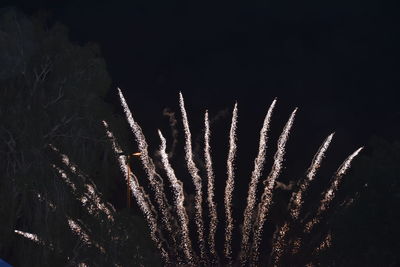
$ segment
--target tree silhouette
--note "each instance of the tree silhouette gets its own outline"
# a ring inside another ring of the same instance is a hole
[[[80,250],[80,240],[72,234],[66,222],[66,216],[81,219],[88,217],[80,208],[74,196],[58,177],[56,171],[51,167],[55,159],[49,151],[49,144],[56,146],[69,155],[80,167],[83,173],[87,173],[102,190],[105,199],[109,199],[119,182],[123,181],[121,177],[114,177],[118,172],[101,124],[101,119],[109,118],[114,127],[119,127],[118,119],[104,100],[111,83],[104,60],[101,56],[99,47],[95,44],[76,45],[69,40],[67,28],[57,23],[50,23],[46,17],[38,16],[30,18],[13,8],[0,9],[0,171],[0,258],[4,258],[17,266],[61,266],[67,264],[77,264],[76,260],[86,258],[91,252]],[[126,240],[121,240],[126,250],[131,250],[132,257],[124,257],[133,261],[138,246],[146,248],[148,242],[145,228],[139,217],[134,218],[128,213],[123,213],[119,216],[122,222],[131,219],[124,231],[136,231]],[[40,246],[15,234],[14,229],[35,233],[52,246]],[[96,225],[96,235],[100,239],[105,238],[107,226]],[[102,263],[123,252],[115,248]],[[158,258],[151,255],[153,261]]]

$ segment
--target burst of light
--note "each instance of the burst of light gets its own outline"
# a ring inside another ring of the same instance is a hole
[[[122,105],[139,147],[140,152],[136,153],[141,159],[145,170],[155,194],[155,199],[161,214],[162,225],[158,225],[157,212],[143,188],[139,186],[136,176],[127,170],[127,158],[123,153],[105,122],[106,131],[125,177],[150,227],[150,234],[159,249],[164,260],[167,265],[171,264],[171,255],[180,249],[185,254],[185,260],[177,264],[190,265],[206,265],[211,261],[206,257],[211,256],[213,264],[218,264],[218,256],[215,250],[215,235],[218,220],[214,195],[214,175],[211,156],[209,119],[207,110],[204,119],[204,149],[205,169],[207,177],[207,199],[210,221],[208,240],[209,245],[205,247],[204,234],[204,226],[202,204],[203,195],[202,188],[202,180],[194,160],[190,128],[182,94],[179,94],[179,104],[182,115],[183,126],[185,137],[185,162],[195,188],[195,219],[200,255],[200,263],[197,259],[196,253],[191,245],[188,217],[183,203],[184,199],[183,185],[177,178],[166,153],[166,141],[159,130],[160,141],[161,139],[160,152],[162,163],[172,187],[176,212],[178,216],[180,243],[175,243],[174,238],[175,233],[170,233],[168,225],[172,219],[171,214],[165,210],[169,208],[163,189],[163,181],[160,175],[156,172],[154,163],[148,154],[147,145],[144,135],[140,127],[134,120],[121,91],[118,89]],[[276,180],[281,173],[286,146],[296,113],[297,108],[293,111],[278,140],[272,168],[264,182],[264,189],[256,210],[256,194],[257,184],[262,172],[265,160],[269,127],[276,100],[274,100],[267,113],[260,134],[259,149],[258,154],[254,162],[254,169],[251,176],[247,200],[247,204],[244,214],[241,245],[240,261],[243,266],[250,259],[250,265],[254,266],[258,265],[258,257],[263,227],[271,205],[273,192]],[[293,193],[289,205],[289,213],[291,220],[283,223],[274,234],[270,261],[274,266],[283,254],[287,246],[286,236],[291,229],[290,223],[298,219],[303,202],[303,195],[309,187],[309,183],[314,179],[333,136],[331,133],[325,140],[314,157],[304,179],[299,185],[299,190]],[[231,242],[232,230],[234,226],[232,212],[232,194],[234,190],[234,165],[236,150],[237,105],[235,103],[229,135],[229,149],[227,161],[227,176],[224,199],[226,218],[224,254],[229,264],[233,264]],[[319,222],[320,216],[327,209],[337,190],[341,179],[348,169],[352,160],[362,149],[358,149],[346,159],[337,171],[330,186],[325,193],[317,213],[306,225],[310,227]],[[298,251],[301,245],[301,237],[295,237],[290,240],[292,252]],[[316,250],[329,247],[332,239],[329,235]],[[165,229],[174,244],[169,244],[161,235]],[[251,237],[251,252],[249,247]]]

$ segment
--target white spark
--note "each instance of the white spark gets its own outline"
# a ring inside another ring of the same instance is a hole
[[[315,224],[319,222],[320,219],[323,212],[327,210],[331,202],[334,198],[340,182],[350,167],[353,159],[359,154],[363,147],[361,147],[355,151],[349,156],[345,160],[340,166],[333,177],[332,182],[330,186],[326,191],[315,216],[306,224],[305,232],[309,233],[312,229]]]
[[[215,178],[213,170],[212,163],[210,143],[210,137],[211,135],[208,115],[208,111],[205,112],[205,117],[204,121],[205,125],[204,138],[205,142],[204,153],[208,182],[207,187],[207,198],[210,215],[210,221],[208,241],[209,242],[210,252],[213,260],[212,264],[218,264],[218,256],[215,247],[215,236],[218,222],[217,215],[217,210],[216,205],[214,201],[214,180]]]
[[[159,206],[159,209],[161,213],[161,217],[164,225],[172,238],[174,242],[176,242],[175,237],[176,233],[172,229],[171,223],[172,217],[169,211],[168,206],[169,206],[164,192],[164,187],[162,179],[156,171],[155,166],[153,162],[148,153],[148,145],[145,137],[140,126],[133,118],[132,114],[120,89],[118,87],[118,93],[120,98],[121,104],[123,108],[128,122],[135,137],[140,153],[140,157],[145,171],[151,186],[155,194],[156,201]]]
[[[192,178],[195,188],[195,222],[197,227],[199,247],[200,247],[200,256],[202,261],[206,261],[206,257],[204,239],[204,229],[202,215],[202,186],[201,179],[198,173],[198,170],[194,162],[193,157],[191,138],[191,134],[188,121],[187,114],[185,109],[183,96],[179,92],[179,100],[180,108],[182,115],[182,119],[184,128],[185,138],[185,157],[188,170]]]
[[[161,142],[160,149],[160,153],[163,165],[172,186],[175,198],[175,204],[180,224],[182,239],[180,244],[183,248],[184,253],[187,261],[190,265],[194,263],[193,255],[194,255],[189,234],[188,221],[188,217],[184,205],[184,195],[182,182],[178,180],[176,176],[174,171],[169,162],[168,155],[166,151],[166,141],[162,134],[160,130],[158,132]]]
[[[303,201],[303,196],[304,192],[308,189],[309,184],[314,178],[320,166],[326,152],[332,140],[334,133],[331,133],[325,140],[315,155],[309,168],[307,172],[306,179],[303,180],[299,187],[299,190],[292,197],[290,204],[291,205],[290,212],[293,219],[297,221]]]
[[[106,130],[106,133],[110,141],[114,152],[117,157],[119,164],[121,170],[124,175],[125,179],[130,187],[132,194],[135,198],[147,221],[149,225],[151,237],[160,251],[162,257],[166,263],[170,263],[170,257],[168,253],[164,247],[162,243],[162,239],[158,225],[157,221],[156,212],[147,195],[139,184],[137,177],[133,173],[128,171],[127,163],[127,159],[115,139],[113,133],[109,130],[108,125],[104,120],[103,124]]]
[[[240,261],[243,266],[248,259],[250,231],[252,226],[253,221],[254,209],[256,202],[256,195],[257,185],[262,172],[264,166],[267,146],[268,136],[272,114],[276,104],[276,100],[275,98],[270,106],[266,115],[264,121],[260,134],[258,155],[254,161],[254,168],[252,173],[248,191],[247,201],[247,205],[244,212],[243,222],[242,237],[241,246]]]
[[[40,240],[38,236],[38,235],[31,233],[25,232],[18,230],[14,230],[15,233],[20,235],[34,242],[39,244],[43,244],[43,241]]]
[[[235,104],[233,112],[231,125],[229,137],[229,149],[227,163],[227,178],[225,190],[225,195],[224,200],[226,216],[225,240],[224,247],[225,256],[227,260],[229,265],[231,265],[232,257],[232,251],[231,247],[233,226],[232,205],[232,194],[234,187],[234,163],[237,149],[236,140],[237,117],[238,107],[236,102]]]
[[[307,172],[306,177],[301,183],[297,192],[293,193],[289,203],[289,210],[292,222],[292,223],[298,219],[303,202],[303,196],[304,192],[308,189],[310,183],[314,178],[320,166],[325,153],[327,150],[332,140],[334,133],[332,133],[325,139],[323,143],[320,147],[315,155]],[[273,247],[271,255],[272,260],[273,264],[277,264],[280,259],[282,255],[282,251],[286,248],[286,240],[288,231],[290,227],[289,223],[285,223],[282,229],[274,235],[273,242]],[[296,253],[301,245],[301,239],[297,239],[293,246],[292,253]]]
[[[253,264],[257,264],[258,258],[258,250],[262,232],[263,226],[265,222],[272,200],[272,193],[276,179],[279,175],[281,171],[282,167],[283,158],[285,153],[285,147],[289,136],[290,130],[292,127],[297,110],[297,107],[292,113],[281,134],[278,140],[277,150],[274,156],[274,162],[271,170],[265,182],[264,191],[262,195],[261,200],[258,206],[258,212],[254,229],[252,252],[252,256]]]

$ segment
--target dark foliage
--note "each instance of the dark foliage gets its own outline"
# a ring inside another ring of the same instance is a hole
[[[140,217],[134,217],[128,212],[117,213],[113,229],[128,237],[108,245],[110,235],[106,230],[112,228],[100,218],[95,222],[82,208],[79,202],[57,175],[52,166],[57,160],[49,151],[49,144],[54,145],[70,157],[89,176],[93,179],[99,191],[103,192],[105,200],[115,201],[112,196],[123,182],[113,158],[101,124],[101,119],[107,119],[115,127],[120,128],[119,120],[104,99],[111,82],[105,63],[96,44],[77,45],[69,42],[67,29],[59,24],[49,24],[45,16],[28,17],[13,8],[0,9],[0,201],[0,257],[17,266],[54,266],[75,265],[79,262],[88,261],[96,266],[105,266],[106,262],[129,264],[150,261],[157,265],[157,258],[148,240],[147,229]],[[98,256],[93,250],[85,250],[78,237],[72,234],[67,223],[67,217],[83,221],[100,242],[106,242],[107,254]],[[15,234],[14,229],[36,234],[48,244],[52,244],[52,250],[47,246],[40,246]],[[123,136],[123,128],[119,131]],[[53,203],[55,208],[48,204]]]

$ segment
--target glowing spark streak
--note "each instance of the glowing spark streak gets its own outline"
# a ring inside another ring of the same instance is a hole
[[[97,248],[104,254],[105,253],[105,249],[97,243],[92,241],[87,233],[80,227],[78,223],[77,223],[73,220],[68,218],[68,223],[71,230],[73,232],[81,239],[81,241],[87,245],[92,245],[92,244]]]
[[[52,163],[52,167],[57,170],[61,177],[64,181],[71,189],[73,193],[81,202],[85,207],[90,214],[99,213],[103,212],[107,217],[110,221],[114,221],[113,213],[116,212],[110,204],[111,210],[107,205],[102,202],[97,190],[95,190],[94,186],[88,183],[85,184],[86,190],[83,197],[77,196],[76,186],[70,179],[64,170],[53,164]],[[48,146],[60,156],[63,163],[71,172],[84,180],[89,180],[93,184],[91,180],[85,177],[79,172],[76,164],[71,161],[68,156],[60,152],[57,148],[51,144]]]
[[[274,242],[271,254],[271,260],[272,264],[269,265],[273,266],[277,266],[276,265],[281,256],[283,252],[285,247],[284,238],[289,230],[289,226],[288,222],[285,222],[284,225],[280,226],[277,231],[274,235]]]
[[[237,111],[238,113],[237,102],[235,104],[233,112],[231,125],[229,137],[229,149],[227,163],[227,178],[225,190],[225,196],[224,200],[226,216],[225,242],[224,247],[225,256],[228,261],[228,264],[231,265],[232,258],[231,254],[232,252],[231,245],[232,233],[233,229],[232,206],[232,194],[234,187],[234,164],[237,147],[236,144],[236,139],[237,117]]]
[[[101,199],[95,189],[91,184],[85,184],[85,185],[87,192],[85,193],[89,198],[93,204],[92,203],[90,207],[93,212],[95,212],[102,211],[107,217],[110,221],[114,221],[113,214],[114,211],[115,213],[115,210],[111,211],[101,200]]]
[[[194,255],[189,234],[188,223],[188,217],[184,205],[184,195],[182,182],[178,180],[176,176],[174,171],[169,162],[168,155],[166,152],[166,141],[162,134],[160,130],[158,132],[161,142],[160,149],[160,153],[163,165],[170,181],[172,186],[175,198],[175,203],[180,223],[181,232],[182,236],[181,244],[183,248],[184,253],[188,263],[193,264],[194,262],[193,255]]]
[[[309,184],[314,178],[320,166],[326,152],[332,140],[334,133],[331,133],[325,140],[314,157],[312,161],[311,165],[308,170],[306,177],[300,185],[298,192],[293,196],[290,202],[292,206],[290,210],[292,218],[297,220],[299,215],[300,210],[303,203],[303,196],[304,192],[308,189]]]
[[[254,211],[254,207],[256,203],[256,195],[257,185],[262,172],[265,160],[270,123],[273,111],[276,104],[276,98],[272,103],[269,108],[266,116],[264,120],[262,128],[260,132],[259,148],[257,157],[254,162],[254,169],[252,173],[251,180],[249,186],[247,201],[247,205],[244,212],[244,217],[242,234],[242,238],[240,258],[241,264],[244,265],[247,259],[249,250],[248,243],[249,241]]]
[[[114,152],[117,156],[120,168],[123,174],[131,189],[132,193],[135,198],[147,221],[149,225],[151,237],[160,251],[161,255],[166,263],[170,263],[170,259],[169,255],[163,245],[161,236],[157,222],[156,212],[147,195],[141,186],[140,186],[136,176],[131,172],[129,173],[127,166],[127,158],[123,154],[121,149],[117,143],[112,133],[109,129],[107,123],[103,120],[103,124],[106,130],[106,133],[111,142],[112,146]]]
[[[68,156],[60,152],[58,148],[57,148],[51,144],[49,144],[49,147],[60,156],[63,163],[63,164],[67,166],[72,173],[76,174],[77,170],[77,165],[70,161],[70,160]]]
[[[84,196],[78,196],[76,187],[74,183],[70,179],[66,173],[60,168],[53,164],[52,163],[52,167],[57,170],[61,177],[67,185],[71,188],[72,192],[75,196],[82,204],[91,215],[96,214],[103,212],[107,217],[110,221],[114,221],[113,214],[115,210],[111,210],[103,203],[92,185],[86,183],[85,185],[87,192],[84,193]],[[56,207],[50,203],[51,207]],[[67,158],[65,155],[61,154],[63,156]]]
[[[185,135],[185,157],[187,165],[188,170],[192,178],[195,188],[195,222],[197,227],[200,251],[200,256],[203,262],[206,260],[206,257],[204,241],[204,229],[202,215],[202,186],[201,179],[198,173],[199,172],[194,162],[193,157],[191,138],[191,134],[188,121],[187,114],[185,109],[183,96],[179,92],[179,101],[182,117]]]
[[[364,147],[361,147],[358,149],[345,159],[345,160],[340,166],[336,172],[333,178],[333,180],[329,188],[328,189],[325,193],[324,198],[322,199],[319,207],[316,214],[313,219],[306,224],[305,230],[308,234],[312,229],[315,224],[319,222],[322,213],[328,209],[329,205],[335,196],[335,194],[338,188],[339,184],[351,165],[352,160],[358,155],[363,148]]]
[[[79,236],[79,237],[85,244],[90,245],[91,243],[91,241],[89,237],[75,221],[71,219],[68,219],[68,223],[70,228],[75,234]]]
[[[36,234],[34,234],[30,233],[17,230],[14,230],[15,233],[20,235],[34,242],[39,244],[43,244],[43,240],[42,242]]]
[[[74,183],[72,183],[72,182],[64,171],[60,168],[53,164],[52,163],[52,167],[59,173],[61,177],[64,181],[71,189],[74,194],[76,191],[76,187]]]
[[[218,256],[216,252],[215,243],[215,236],[218,222],[217,215],[217,210],[216,205],[214,201],[214,180],[215,178],[213,170],[212,163],[210,143],[210,128],[209,124],[208,111],[205,111],[205,133],[204,137],[205,141],[204,154],[205,159],[207,176],[208,180],[207,191],[207,198],[210,215],[210,221],[208,241],[209,243],[211,255],[213,260],[213,264],[218,264]]]
[[[325,237],[323,241],[320,244],[315,250],[314,253],[318,253],[327,249],[331,247],[332,243],[332,237],[331,233],[328,233]]]
[[[290,200],[289,205],[290,215],[293,222],[297,220],[299,216],[300,211],[303,204],[303,196],[304,192],[308,189],[310,182],[314,179],[317,172],[320,166],[326,152],[332,140],[334,133],[332,133],[325,139],[323,143],[318,150],[314,157],[310,166],[307,171],[306,178],[301,183],[297,192],[293,194]],[[290,228],[288,223],[285,223],[280,229],[274,237],[273,243],[273,247],[271,257],[273,264],[277,264],[279,261],[286,244],[286,235]],[[300,246],[302,240],[298,240],[297,245],[293,248],[293,252],[296,253]]]
[[[140,157],[151,186],[155,193],[156,202],[159,206],[163,223],[175,243],[175,237],[176,233],[172,230],[171,223],[172,217],[169,211],[167,202],[163,187],[163,180],[156,171],[155,166],[153,162],[148,153],[148,145],[145,137],[140,126],[138,124],[133,118],[132,114],[120,89],[118,88],[119,97],[127,119],[133,133],[137,142],[140,153]]]
[[[282,167],[283,157],[285,153],[285,147],[289,136],[290,130],[292,127],[297,110],[297,107],[292,113],[281,134],[278,141],[277,150],[274,156],[274,162],[271,170],[266,180],[266,184],[258,208],[258,213],[255,224],[252,249],[253,249],[252,257],[253,263],[251,264],[257,264],[258,258],[258,250],[262,232],[262,229],[266,219],[272,200],[272,192],[274,187],[275,181],[279,175],[281,171]]]

